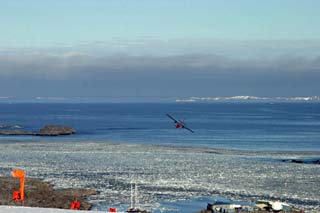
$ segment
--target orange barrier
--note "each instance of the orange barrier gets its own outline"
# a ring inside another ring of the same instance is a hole
[[[117,212],[117,209],[112,207],[110,207],[109,210],[109,212]]]
[[[13,170],[12,172],[12,176],[15,178],[19,178],[20,180],[20,191],[14,191],[13,194],[13,200],[18,201],[24,201],[24,190],[25,178],[25,174],[23,170]]]
[[[13,195],[12,200],[17,201],[19,201],[21,199],[21,195],[19,191],[14,190],[13,193]]]
[[[71,208],[70,209],[76,210],[80,210],[80,204],[81,206],[80,201],[76,200],[74,201],[72,201],[71,204]]]

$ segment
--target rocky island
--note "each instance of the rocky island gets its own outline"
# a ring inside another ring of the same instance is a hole
[[[39,136],[53,136],[64,135],[68,135],[75,134],[76,133],[75,129],[74,129],[70,127],[65,126],[51,125],[47,125],[38,131],[40,132],[36,134]]]
[[[4,128],[0,129],[0,135],[22,135],[41,136],[51,136],[68,135],[75,134],[76,132],[76,130],[72,128],[67,126],[53,125],[46,125],[37,132],[31,132],[20,129],[10,128]]]

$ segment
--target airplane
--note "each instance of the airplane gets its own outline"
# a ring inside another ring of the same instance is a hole
[[[178,129],[185,129],[193,133],[194,133],[194,131],[187,127],[186,127],[185,123],[179,120],[177,120],[170,115],[168,114],[166,114],[170,119],[174,121],[175,127]]]

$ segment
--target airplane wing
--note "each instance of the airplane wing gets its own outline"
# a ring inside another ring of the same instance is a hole
[[[179,123],[177,120],[170,115],[168,114],[166,114],[168,117],[174,121],[174,123]]]
[[[185,126],[182,126],[182,128],[183,128],[193,133],[195,132],[189,128]]]

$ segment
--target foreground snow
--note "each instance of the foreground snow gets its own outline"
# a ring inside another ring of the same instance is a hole
[[[0,213],[4,212],[7,213],[84,213],[88,212],[93,213],[103,213],[100,211],[88,211],[80,210],[82,211],[70,210],[61,209],[43,208],[25,207],[7,206],[0,206]]]

